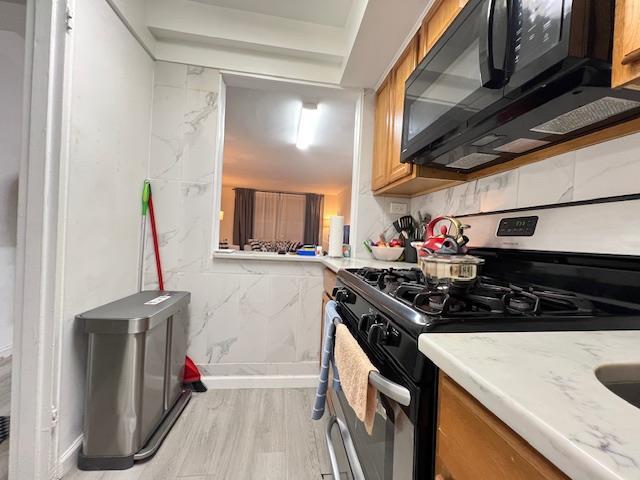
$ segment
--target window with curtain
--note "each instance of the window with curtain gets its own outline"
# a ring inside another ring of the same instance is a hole
[[[253,233],[253,238],[259,240],[269,240],[303,242],[304,237],[305,223],[306,196],[302,194],[294,194],[256,191],[255,198]]]

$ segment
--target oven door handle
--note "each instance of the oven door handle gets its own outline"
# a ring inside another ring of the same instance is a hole
[[[381,393],[403,406],[409,406],[411,401],[411,395],[408,389],[387,379],[378,372],[372,371],[369,375],[369,383],[377,389]]]
[[[341,479],[337,457],[331,436],[332,431],[334,426],[338,426],[340,435],[342,439],[350,466],[353,480],[366,480],[351,437],[348,428],[343,421],[335,416],[332,416],[329,420],[325,434],[327,447],[330,459],[334,479]]]

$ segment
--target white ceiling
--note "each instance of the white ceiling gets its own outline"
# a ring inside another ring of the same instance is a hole
[[[338,89],[296,84],[267,80],[244,80],[240,77],[224,76],[228,86],[227,92],[223,178],[223,185],[271,190],[336,194],[351,185],[355,104],[354,92]],[[299,115],[302,102],[318,102],[319,113],[318,126],[314,140],[307,150],[301,151],[295,147]]]
[[[397,55],[408,38],[414,34],[426,9],[434,0],[135,0],[110,0],[136,31],[149,50],[158,60],[210,67],[224,70],[353,87],[373,88]],[[132,5],[143,5],[142,13],[133,10]]]
[[[313,23],[339,27],[345,27],[354,0],[192,0],[201,3],[250,12]]]

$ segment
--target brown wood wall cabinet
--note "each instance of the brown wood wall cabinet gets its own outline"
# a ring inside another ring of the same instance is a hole
[[[374,124],[374,143],[373,154],[372,177],[372,189],[376,191],[384,187],[387,183],[388,176],[387,169],[389,161],[391,126],[391,112],[392,74],[391,72],[378,91],[376,97],[376,106]]]
[[[383,195],[411,197],[444,189],[464,182],[510,170],[560,154],[640,131],[640,121],[636,119],[595,132],[564,143],[524,155],[510,161],[468,174],[453,172],[417,165],[400,163],[400,157],[404,99],[404,84],[408,77],[433,46],[464,7],[468,0],[437,0],[422,21],[419,29],[382,84],[376,95],[376,102],[372,175],[372,189],[376,195]],[[636,28],[640,20],[640,0],[616,0],[616,10],[612,86],[640,89],[640,29]]]
[[[640,0],[616,0],[616,6],[615,27],[612,75],[613,73],[612,83],[614,87],[623,87],[636,89],[640,89],[640,30],[637,25],[640,21]]]
[[[439,382],[438,421],[436,444],[436,480],[474,480],[481,479],[504,480],[564,480],[569,479],[529,444],[447,376],[441,373]]]
[[[390,140],[389,165],[387,171],[388,175],[387,182],[392,183],[411,174],[414,165],[400,162],[400,155],[402,139],[402,133],[404,106],[405,82],[414,71],[417,64],[417,40],[415,37],[409,44],[397,62],[393,72],[392,105],[392,134]]]

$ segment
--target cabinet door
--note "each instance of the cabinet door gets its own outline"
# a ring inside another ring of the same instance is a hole
[[[417,34],[417,64],[419,64],[425,57],[428,52],[427,45],[427,17],[423,21],[421,26]]]
[[[405,86],[405,82],[414,70],[416,66],[417,54],[417,44],[415,36],[396,64],[393,74],[392,103],[393,119],[391,146],[391,152],[389,156],[388,177],[388,182],[392,183],[411,174],[414,165],[400,162],[402,138]]]
[[[442,480],[474,480],[481,479],[504,480],[569,480],[566,476],[512,430],[448,377],[441,373],[439,385],[437,434],[436,443],[436,473]]]
[[[614,87],[624,86],[629,88],[640,89],[640,30],[637,26],[640,19],[640,0],[617,0],[616,5],[616,14],[614,36],[613,66],[612,81]]]
[[[433,46],[462,9],[468,0],[442,0],[437,3],[427,15],[426,20],[426,51],[428,52]]]
[[[387,185],[388,181],[389,148],[390,138],[391,108],[391,73],[381,87],[377,94],[376,98],[374,132],[374,142],[372,172],[372,190],[377,190]]]

